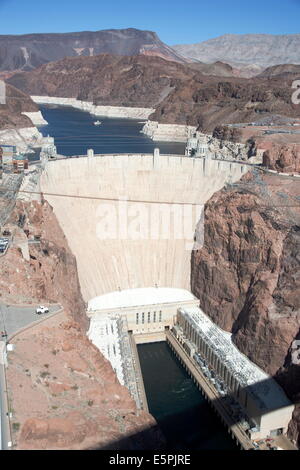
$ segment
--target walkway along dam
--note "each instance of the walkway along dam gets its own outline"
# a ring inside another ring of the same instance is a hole
[[[240,163],[201,158],[160,155],[156,150],[153,155],[95,155],[89,151],[87,157],[71,158],[46,162],[40,182],[44,196],[52,206],[77,261],[79,279],[83,296],[88,305],[87,313],[90,318],[89,337],[111,363],[121,383],[127,386],[140,408],[148,408],[135,344],[166,340],[193,376],[204,392],[213,387],[216,394],[205,392],[208,399],[215,396],[215,408],[229,428],[233,426],[232,435],[244,449],[253,448],[252,439],[285,433],[293,408],[283,393],[280,400],[281,413],[273,412],[273,399],[279,388],[275,382],[251,363],[244,362],[241,353],[232,349],[230,334],[216,332],[217,345],[208,344],[202,351],[196,335],[203,336],[207,318],[199,307],[199,301],[190,293],[190,270],[191,252],[194,246],[201,247],[203,233],[201,214],[204,203],[228,182],[238,181],[247,170],[247,166]],[[195,332],[190,328],[185,331],[180,321],[181,312],[185,312],[187,320],[196,325]],[[230,395],[230,405],[220,406],[224,395]],[[267,381],[268,386],[256,389],[255,384],[261,380]],[[234,410],[235,419],[227,418],[228,406]],[[238,358],[238,366],[235,370],[235,361],[229,360],[227,354]],[[243,373],[244,363],[248,368],[249,375]],[[262,420],[264,413],[268,418]]]

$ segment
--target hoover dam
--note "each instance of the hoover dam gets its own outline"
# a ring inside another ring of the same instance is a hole
[[[158,155],[106,155],[66,159],[47,162],[41,178],[41,190],[52,207],[67,238],[69,245],[77,260],[79,278],[83,296],[86,302],[98,296],[119,290],[153,287],[166,287],[190,290],[190,260],[194,242],[194,234],[204,203],[229,180],[233,181],[238,180],[247,169],[245,165],[214,160]]]

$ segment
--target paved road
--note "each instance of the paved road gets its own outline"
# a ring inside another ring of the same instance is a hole
[[[7,399],[7,395],[5,381],[4,368],[4,364],[0,364],[0,414],[1,412],[0,419],[0,450],[6,450],[9,448],[8,443],[10,441],[9,430],[9,421],[8,414]]]
[[[36,321],[46,317],[48,314],[37,315],[35,312],[36,305],[25,307],[10,306],[2,303],[0,303],[0,331],[6,331],[8,337],[16,332],[20,329]],[[50,314],[55,312],[61,307],[57,304],[49,307],[49,312]]]
[[[10,306],[6,304],[0,303],[0,331],[6,331],[8,337],[15,333],[22,328],[31,324],[57,311],[61,308],[59,304],[56,304],[49,307],[49,314],[36,315],[35,311],[36,305],[25,307]],[[10,440],[9,426],[8,407],[5,379],[5,373],[3,361],[5,348],[6,344],[5,339],[0,337],[0,450],[9,448],[8,444]]]

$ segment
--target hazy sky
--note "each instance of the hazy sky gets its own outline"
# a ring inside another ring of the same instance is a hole
[[[1,23],[0,34],[21,34],[35,32],[62,32],[133,27],[155,31],[163,41],[171,45],[179,43],[194,43],[227,33],[264,33],[277,34],[298,33],[300,20],[300,0],[253,0],[249,1],[225,0],[175,0],[171,1],[161,0],[112,0],[108,1],[90,0],[0,0],[0,17]]]

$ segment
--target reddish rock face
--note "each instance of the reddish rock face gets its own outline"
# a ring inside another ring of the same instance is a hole
[[[5,256],[0,258],[0,264],[1,272],[6,274],[0,278],[1,299],[13,303],[31,303],[56,302],[61,304],[64,308],[80,325],[83,329],[87,329],[88,323],[85,313],[85,304],[82,298],[78,279],[76,261],[68,246],[66,239],[59,225],[50,205],[46,202],[41,205],[37,202],[25,203],[19,201],[9,221],[9,227],[18,239],[25,234],[25,230],[30,240],[35,235],[40,235],[40,244],[29,244],[30,261],[25,260],[17,247],[11,247]],[[24,216],[24,223],[22,228],[17,226],[20,216]]]
[[[33,102],[29,96],[17,89],[13,86],[6,84],[6,104],[0,104],[0,130],[15,128],[16,127],[21,128],[28,127],[32,127],[33,125],[30,119],[26,116],[21,114],[23,112],[34,112],[38,111],[37,105]]]
[[[255,180],[248,176],[240,183],[231,188],[217,192],[205,206],[205,230],[204,245],[202,249],[192,253],[192,267],[191,284],[193,293],[200,299],[200,306],[220,327],[233,333],[233,340],[242,352],[281,383],[290,397],[296,401],[300,391],[300,379],[293,384],[289,380],[290,375],[295,368],[299,371],[300,367],[293,365],[289,353],[293,341],[300,337],[300,257],[300,204],[296,204],[300,194],[300,185],[296,178],[284,179],[269,175]],[[293,429],[300,429],[298,420]]]
[[[263,165],[270,169],[277,170],[280,172],[291,172],[300,173],[300,144],[292,144],[288,145],[273,143],[269,142],[265,147],[267,147],[263,155]]]

